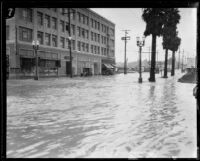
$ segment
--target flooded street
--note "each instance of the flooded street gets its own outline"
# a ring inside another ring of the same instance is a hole
[[[99,158],[107,157],[140,158],[149,157],[147,158],[177,157],[192,158],[197,157],[197,140],[196,102],[192,92],[195,84],[181,83],[176,81],[184,74],[176,72],[176,76],[172,77],[168,74],[168,79],[161,78],[160,74],[156,74],[156,83],[148,83],[149,73],[143,73],[143,83],[139,85],[138,81],[139,73],[131,73],[126,75],[122,74],[118,74],[111,76],[77,77],[72,79],[68,78],[47,78],[36,81],[32,79],[24,80],[7,80],[7,158],[48,158],[91,157]]]

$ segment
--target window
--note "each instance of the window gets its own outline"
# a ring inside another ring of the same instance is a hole
[[[103,47],[101,47],[101,53],[103,56]]]
[[[9,30],[9,26],[7,25],[6,25],[6,40],[9,40],[9,32],[10,34]]]
[[[84,31],[86,32],[86,38],[89,39],[89,31],[88,30]]]
[[[57,29],[57,19],[54,17],[52,17],[52,27],[53,29]]]
[[[82,29],[82,37],[85,38],[85,31],[86,30]]]
[[[93,19],[92,18],[91,21],[91,25],[93,29],[94,23]]]
[[[38,31],[37,34],[37,38],[39,42],[39,44],[43,44],[43,32]]]
[[[75,35],[75,25],[71,25],[71,34],[74,35]]]
[[[39,12],[37,12],[37,24],[41,26],[43,25],[43,13]]]
[[[19,27],[19,32],[20,36],[19,37],[21,41],[33,42],[32,41],[32,29],[21,27]]]
[[[66,38],[66,48],[69,49],[69,40],[70,39]]]
[[[45,45],[51,46],[50,45],[50,39],[51,35],[47,33],[45,33]]]
[[[79,27],[77,27],[77,33],[80,38],[81,36],[81,28]]]
[[[61,48],[65,48],[65,38],[64,37],[60,37],[60,46]]]
[[[97,54],[100,54],[100,47],[98,45],[97,50]]]
[[[50,28],[50,16],[46,15],[45,16],[45,23],[48,28]]]
[[[103,32],[104,25],[102,23],[101,26],[101,31]]]
[[[20,10],[20,15],[19,13],[20,18],[24,20],[30,22],[34,22],[32,21],[33,19],[33,13],[32,9],[28,8],[23,8],[21,9]]]
[[[62,33],[63,31],[64,33],[64,21],[61,20],[60,23]]]
[[[52,45],[53,47],[57,47],[57,36],[56,35],[52,35]]]
[[[95,21],[95,29],[97,29],[97,21]]]
[[[85,44],[86,43],[82,42],[82,51],[85,51]]]
[[[100,34],[98,34],[98,42],[100,42]]]
[[[93,42],[93,32],[91,32],[91,39]]]
[[[75,40],[72,40],[71,43],[73,51],[74,49],[75,51]]]
[[[71,16],[74,21],[75,19],[75,10],[73,9],[71,9]]]
[[[77,46],[78,47],[78,51],[81,51],[81,42],[79,40]]]
[[[86,44],[86,52],[89,52],[89,44]]]
[[[81,21],[79,22],[83,23],[83,15],[82,14],[80,15]]]
[[[94,46],[94,52],[96,55],[96,46]]]
[[[98,30],[100,30],[100,23],[98,21]]]
[[[101,37],[102,43],[103,45],[103,40],[104,40],[102,35]]]
[[[79,22],[81,22],[81,15],[79,11],[78,14],[77,12]]]
[[[97,37],[96,33],[94,33],[94,37],[95,43],[97,41]]]
[[[93,53],[93,45],[91,45],[91,53]]]
[[[86,15],[86,24],[89,25],[89,19]]]

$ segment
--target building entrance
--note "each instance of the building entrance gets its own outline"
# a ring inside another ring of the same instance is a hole
[[[71,70],[69,69],[71,69],[70,62],[68,60],[66,63],[66,75],[70,75]]]

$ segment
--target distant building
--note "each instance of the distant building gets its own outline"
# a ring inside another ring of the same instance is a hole
[[[186,66],[187,64],[186,68],[190,68],[193,67],[193,69],[196,65],[195,64],[196,59],[194,58],[187,58],[187,61]]]
[[[48,76],[52,75],[59,76],[66,76],[70,74],[70,67],[68,35],[67,27],[68,23],[68,18],[67,14],[62,14],[68,11],[66,8],[16,8],[15,13],[15,17],[6,20],[6,52],[9,62],[9,73],[10,77],[29,76],[33,76],[35,73],[35,57],[32,45],[32,40],[39,40],[40,43],[38,52],[39,60],[39,72],[40,76]],[[93,75],[101,74],[103,64],[115,64],[115,24],[89,9],[83,8],[72,8],[70,12],[74,12],[71,15],[72,55],[73,59],[72,63],[73,69],[73,75],[81,75],[84,71],[89,72]]]

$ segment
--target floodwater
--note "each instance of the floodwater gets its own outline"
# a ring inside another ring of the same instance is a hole
[[[81,157],[86,158],[90,157],[99,158],[174,158],[197,158],[197,112],[196,102],[192,92],[195,84],[181,83],[176,81],[181,77],[181,73],[176,74],[173,78],[169,75],[168,79],[161,78],[160,74],[156,74],[156,83],[148,82],[149,73],[143,73],[143,83],[139,85],[138,81],[139,73],[131,73],[126,75],[122,74],[118,74],[111,76],[77,77],[72,79],[68,78],[55,78],[41,79],[37,81],[31,79],[25,80],[7,80],[7,158],[68,158]]]

